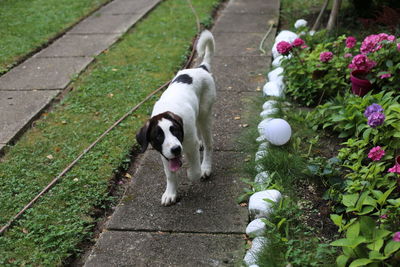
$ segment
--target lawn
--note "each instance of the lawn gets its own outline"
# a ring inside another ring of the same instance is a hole
[[[114,122],[153,90],[171,78],[186,60],[192,40],[196,32],[195,20],[185,0],[164,1],[114,46],[96,58],[96,62],[71,84],[71,91],[51,112],[43,114],[32,129],[26,132],[15,146],[7,148],[0,164],[0,225],[4,224],[21,208],[27,203],[83,150]],[[91,238],[91,232],[95,222],[93,216],[95,208],[103,208],[105,204],[110,202],[109,190],[113,175],[120,167],[129,162],[129,154],[135,144],[135,133],[150,113],[152,105],[157,96],[141,107],[138,111],[123,122],[105,138],[74,167],[71,171],[0,238],[0,265],[60,265],[68,257],[79,252],[79,244],[83,241]],[[210,24],[212,10],[219,4],[219,0],[194,0],[193,4],[203,24]]]
[[[48,43],[48,41],[54,38],[91,12],[110,0],[13,0],[2,0],[0,4],[0,74],[4,72],[33,52]]]

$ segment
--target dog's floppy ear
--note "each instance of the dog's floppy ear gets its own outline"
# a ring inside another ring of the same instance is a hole
[[[136,139],[137,141],[141,146],[141,153],[144,153],[146,150],[148,146],[149,142],[147,135],[148,136],[147,132],[148,134],[149,123],[150,125],[149,120],[138,132],[136,135]]]

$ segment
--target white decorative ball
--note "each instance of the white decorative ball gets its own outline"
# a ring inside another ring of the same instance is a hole
[[[294,26],[297,30],[298,28],[307,26],[308,22],[306,20],[302,19],[298,19],[295,23]]]
[[[284,69],[282,67],[278,67],[268,73],[268,80],[271,81],[282,80],[283,78],[282,74],[283,74]]]
[[[279,83],[279,81],[270,81],[265,84],[263,88],[263,92],[264,96],[271,96],[282,97],[283,95],[283,90],[284,88],[282,86],[283,83]]]
[[[263,124],[262,131],[262,133],[265,137],[271,144],[279,146],[282,145],[286,144],[290,139],[292,131],[290,125],[285,120],[281,119],[272,119],[267,122],[268,123]]]

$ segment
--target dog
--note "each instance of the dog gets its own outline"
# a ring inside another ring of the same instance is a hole
[[[212,33],[205,29],[200,36],[196,48],[199,58],[203,59],[201,63],[197,68],[185,69],[178,72],[168,87],[154,105],[151,117],[139,131],[136,135],[136,139],[141,147],[143,153],[147,148],[149,143],[160,153],[166,177],[166,188],[161,199],[161,204],[167,206],[175,203],[177,199],[177,190],[178,182],[177,171],[182,167],[182,155],[188,163],[187,176],[189,180],[194,181],[207,178],[211,175],[212,155],[212,107],[216,98],[216,89],[214,80],[211,73],[211,61],[215,48],[215,43]],[[203,147],[203,160],[200,159],[200,147]]]

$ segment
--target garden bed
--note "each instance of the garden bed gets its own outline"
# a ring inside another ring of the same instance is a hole
[[[400,40],[390,34],[374,34],[358,40],[351,36],[341,36],[334,38],[323,31],[310,35],[304,24],[296,30],[298,35],[292,33],[280,34],[273,49],[274,57],[282,57],[273,63],[275,67],[282,66],[268,74],[270,81],[264,86],[264,94],[279,101],[269,111],[265,108],[261,115],[264,120],[259,124],[261,137],[272,143],[267,125],[272,118],[281,118],[289,122],[293,132],[290,143],[278,146],[268,145],[258,149],[264,156],[253,164],[258,172],[251,172],[253,177],[262,170],[268,173],[266,182],[249,182],[255,191],[278,189],[283,195],[280,201],[273,200],[275,210],[262,218],[266,227],[263,251],[258,250],[257,265],[262,266],[272,266],[286,264],[297,266],[398,266],[400,262],[400,166],[399,147],[400,115],[398,70],[400,66]],[[350,74],[360,70],[372,85],[369,92],[361,93],[350,85]],[[284,95],[293,103],[287,104]],[[257,236],[254,241],[260,242]]]

